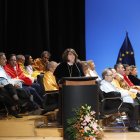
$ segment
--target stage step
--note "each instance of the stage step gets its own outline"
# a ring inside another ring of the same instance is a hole
[[[63,129],[61,128],[53,128],[47,127],[49,128],[36,128],[35,131],[36,136],[43,137],[63,137]]]
[[[47,124],[49,124],[46,116],[41,116],[42,115],[38,116],[25,116],[22,118],[9,118],[1,120],[0,121],[0,137],[10,137],[8,136],[17,137],[21,136],[28,137],[28,136],[31,137],[37,136],[42,137],[62,137],[63,135],[63,129],[58,127],[58,128],[54,126],[51,127],[46,125]],[[43,128],[40,128],[40,126],[43,126]]]

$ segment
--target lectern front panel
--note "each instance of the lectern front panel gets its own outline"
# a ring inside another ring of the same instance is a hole
[[[98,89],[99,89],[97,85],[73,85],[63,85],[62,92],[62,116],[64,132],[64,138],[67,138],[68,140],[65,130],[67,127],[67,119],[73,116],[74,114],[74,112],[72,110],[86,104],[92,107],[92,111],[93,109],[96,113],[96,117],[98,120],[99,106],[98,102],[99,100],[98,93]]]

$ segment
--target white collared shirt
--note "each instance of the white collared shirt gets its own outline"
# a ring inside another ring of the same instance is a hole
[[[123,102],[130,103],[134,103],[134,101],[127,91],[123,90],[120,90],[116,88],[113,84],[105,80],[102,80],[100,84],[100,89],[106,93],[107,94],[109,92],[116,91],[121,93],[121,96],[123,100]]]

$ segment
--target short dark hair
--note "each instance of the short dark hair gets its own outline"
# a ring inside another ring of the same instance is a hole
[[[50,59],[51,55],[48,51],[43,51],[41,54],[41,58],[43,58],[46,53],[49,57]]]
[[[114,69],[117,70],[117,68],[121,65],[123,64],[121,63],[116,64],[114,65]]]
[[[126,70],[127,66],[128,67],[130,66],[127,64],[123,64],[124,69]]]
[[[16,58],[16,54],[11,54],[7,56],[7,58],[8,62],[11,58],[11,57],[15,56]]]

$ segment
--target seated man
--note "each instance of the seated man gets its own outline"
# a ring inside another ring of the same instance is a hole
[[[46,69],[46,67],[49,61],[51,54],[47,51],[43,51],[41,55],[41,58],[38,58],[34,60],[34,64],[32,65],[34,69],[40,72],[44,72]]]
[[[15,104],[17,104],[13,98],[12,98],[10,94],[11,92],[9,94],[9,90],[8,92],[7,90],[4,86],[0,85],[0,97],[4,100],[1,102],[5,102],[4,103],[8,109],[8,113],[12,115],[17,118],[21,118],[22,117],[18,115],[17,109],[17,105]]]
[[[16,84],[18,83],[14,83],[14,80],[12,80],[9,78],[7,78],[7,75],[3,67],[6,63],[6,57],[4,53],[0,52],[0,84],[2,93],[4,90],[7,94],[8,93],[7,95],[9,95],[8,98],[8,100],[12,100],[8,103],[12,103],[12,106],[11,110],[13,108],[14,110],[14,106],[13,102],[18,105],[19,101],[19,100],[15,86],[16,87],[20,86]],[[18,119],[20,116],[19,117],[17,113],[16,116]],[[6,97],[6,93],[5,95]],[[3,88],[3,91],[2,90]]]
[[[117,63],[114,67],[115,71],[116,69],[117,74],[115,78],[117,81],[118,79],[119,85],[120,83],[121,88],[128,90],[136,95],[140,93],[140,87],[138,86],[134,86],[132,82],[129,80],[127,75],[125,74],[129,74],[129,71],[124,69],[124,67],[120,62],[118,65]]]
[[[50,90],[50,92],[54,91],[54,94],[48,94],[46,98],[47,98],[45,105],[45,110],[53,110],[57,108],[58,108],[58,95],[59,95],[58,93],[59,87],[56,82],[55,75],[54,77],[53,73],[56,68],[58,64],[54,61],[50,61],[47,66],[46,69],[45,74],[44,72],[43,82],[46,93],[47,91],[49,92]]]
[[[120,90],[120,91],[113,86],[111,82],[112,82],[113,78],[113,74],[111,70],[109,69],[105,69],[102,73],[102,77],[103,79],[100,84],[100,89],[106,93],[107,95],[110,92],[114,91],[120,93],[122,97],[124,104],[123,102],[123,106],[124,106],[129,110],[126,113],[128,114],[130,125],[128,129],[130,131],[136,132],[140,132],[140,130],[138,126],[138,119],[136,115],[135,116],[136,112],[136,111],[140,111],[135,109],[137,108],[135,108],[133,103],[134,103],[133,99],[131,97],[127,92],[123,91]]]
[[[112,71],[113,77],[113,81],[110,83],[114,84],[112,85],[116,87],[116,89],[127,92],[127,94],[128,92],[130,96],[134,99],[136,98],[137,94],[134,92],[132,92],[128,89],[122,88],[119,81],[121,80],[122,81],[120,77],[118,75],[115,69],[111,68],[108,68]]]

